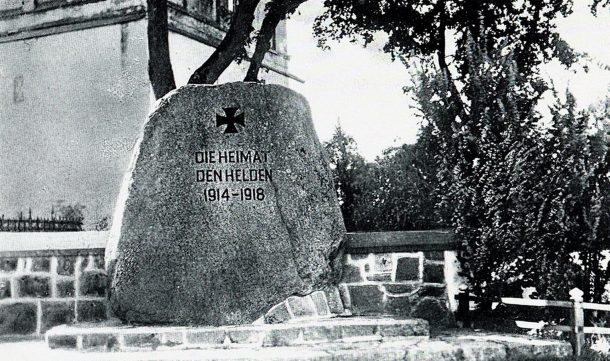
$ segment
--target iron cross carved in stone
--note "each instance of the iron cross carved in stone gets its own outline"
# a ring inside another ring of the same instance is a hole
[[[218,127],[222,125],[226,125],[224,133],[238,133],[236,126],[237,123],[243,127],[245,126],[243,110],[240,114],[235,115],[239,108],[235,107],[222,108],[225,112],[226,116],[221,116],[223,115],[216,114],[216,126]]]

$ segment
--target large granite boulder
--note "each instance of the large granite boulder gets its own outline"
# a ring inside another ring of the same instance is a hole
[[[125,181],[119,198],[106,254],[111,281],[110,306],[115,315],[127,322],[216,325],[249,323],[263,316],[270,308],[292,295],[305,295],[335,282],[339,276],[341,246],[345,231],[327,159],[314,131],[308,104],[302,96],[284,87],[251,83],[231,83],[217,86],[185,86],[167,95],[150,116],[136,150],[129,176]]]

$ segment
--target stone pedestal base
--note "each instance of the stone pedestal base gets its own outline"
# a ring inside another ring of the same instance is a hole
[[[146,350],[168,350],[230,348],[254,348],[277,347],[333,343],[346,343],[376,341],[389,341],[398,338],[420,338],[427,339],[429,335],[428,322],[418,319],[399,320],[387,318],[339,317],[322,320],[305,322],[278,324],[248,325],[209,327],[154,327],[144,326],[140,327],[126,326],[110,322],[103,324],[85,324],[70,326],[65,325],[54,328],[47,332],[45,336],[48,346],[52,348],[63,348],[84,351],[123,351]]]

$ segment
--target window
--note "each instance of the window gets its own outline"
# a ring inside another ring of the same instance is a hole
[[[20,103],[24,101],[24,93],[23,91],[24,79],[22,75],[20,75],[16,77],[15,76],[13,86],[14,84],[13,99],[14,103]]]

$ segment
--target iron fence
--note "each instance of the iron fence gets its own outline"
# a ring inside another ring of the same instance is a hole
[[[0,218],[0,232],[64,232],[83,231],[83,218],[73,218],[57,217],[52,214],[50,218],[33,218],[30,211],[28,217],[24,217],[22,211],[17,218],[5,218],[4,214]]]

